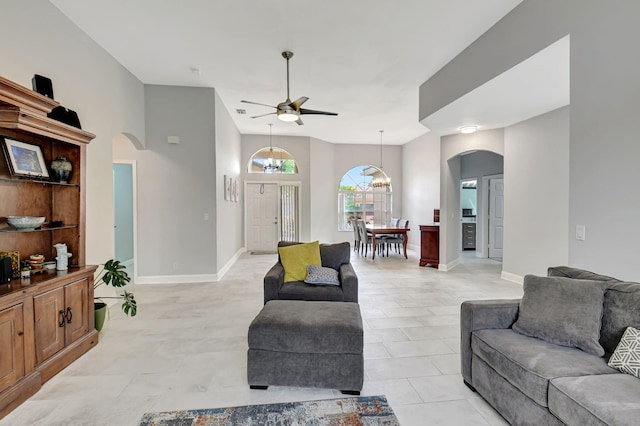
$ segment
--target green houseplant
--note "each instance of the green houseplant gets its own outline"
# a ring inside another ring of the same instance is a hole
[[[116,288],[124,287],[130,282],[130,278],[123,265],[118,260],[110,259],[103,265],[94,282],[94,290],[103,285],[112,286]],[[104,298],[113,298],[122,299],[123,302],[121,306],[124,313],[129,316],[135,316],[137,313],[137,303],[133,294],[125,290],[123,295],[114,297],[99,297],[94,299],[95,317],[95,328],[100,331],[104,323],[105,315],[107,307],[105,303],[100,300]]]

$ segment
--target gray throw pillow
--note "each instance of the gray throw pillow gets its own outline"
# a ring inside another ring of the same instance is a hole
[[[309,284],[324,285],[341,285],[338,277],[338,272],[334,269],[327,267],[323,267],[311,265],[307,265],[307,276],[304,282]]]
[[[548,342],[564,346],[575,347],[597,356],[604,356],[604,350],[600,344],[599,339],[603,308],[604,293],[607,286],[606,282],[556,277],[540,277],[532,275],[526,275],[524,281],[524,294],[520,304],[518,318],[513,326],[513,330],[521,334],[541,339]]]

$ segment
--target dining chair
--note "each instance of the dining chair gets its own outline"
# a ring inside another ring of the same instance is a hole
[[[367,233],[366,224],[362,218],[356,221],[358,226],[360,237],[360,253],[364,252],[364,256],[366,257],[368,253],[368,249],[372,242],[372,237]]]
[[[357,225],[357,219],[352,219],[351,223],[352,229],[353,227],[354,239],[354,246],[353,250],[357,252],[359,251],[360,247],[360,239],[361,241],[359,228]]]
[[[394,235],[385,239],[385,242],[387,246],[387,255],[388,253],[388,249],[389,245],[393,245],[395,248],[397,253],[400,253],[400,244],[404,245],[404,239],[406,238],[406,234],[394,234]],[[399,228],[408,228],[409,224],[409,220],[399,219],[397,226]]]

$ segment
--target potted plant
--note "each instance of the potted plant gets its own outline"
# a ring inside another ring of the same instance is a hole
[[[126,271],[126,267],[117,260],[109,259],[103,266],[94,282],[94,290],[103,284],[108,286],[110,285],[117,288],[126,286],[130,282],[130,278]],[[137,313],[137,303],[133,294],[125,290],[122,296],[94,298],[95,320],[95,328],[100,331],[104,323],[107,306],[101,299],[106,298],[115,298],[123,300],[122,309],[125,314],[134,317]]]

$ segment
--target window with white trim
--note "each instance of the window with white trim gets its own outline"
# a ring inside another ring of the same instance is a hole
[[[338,190],[338,231],[352,231],[356,219],[364,219],[367,224],[389,224],[392,213],[392,186],[373,186],[374,179],[387,176],[383,170],[375,166],[367,165],[360,165],[351,169],[342,177]]]

